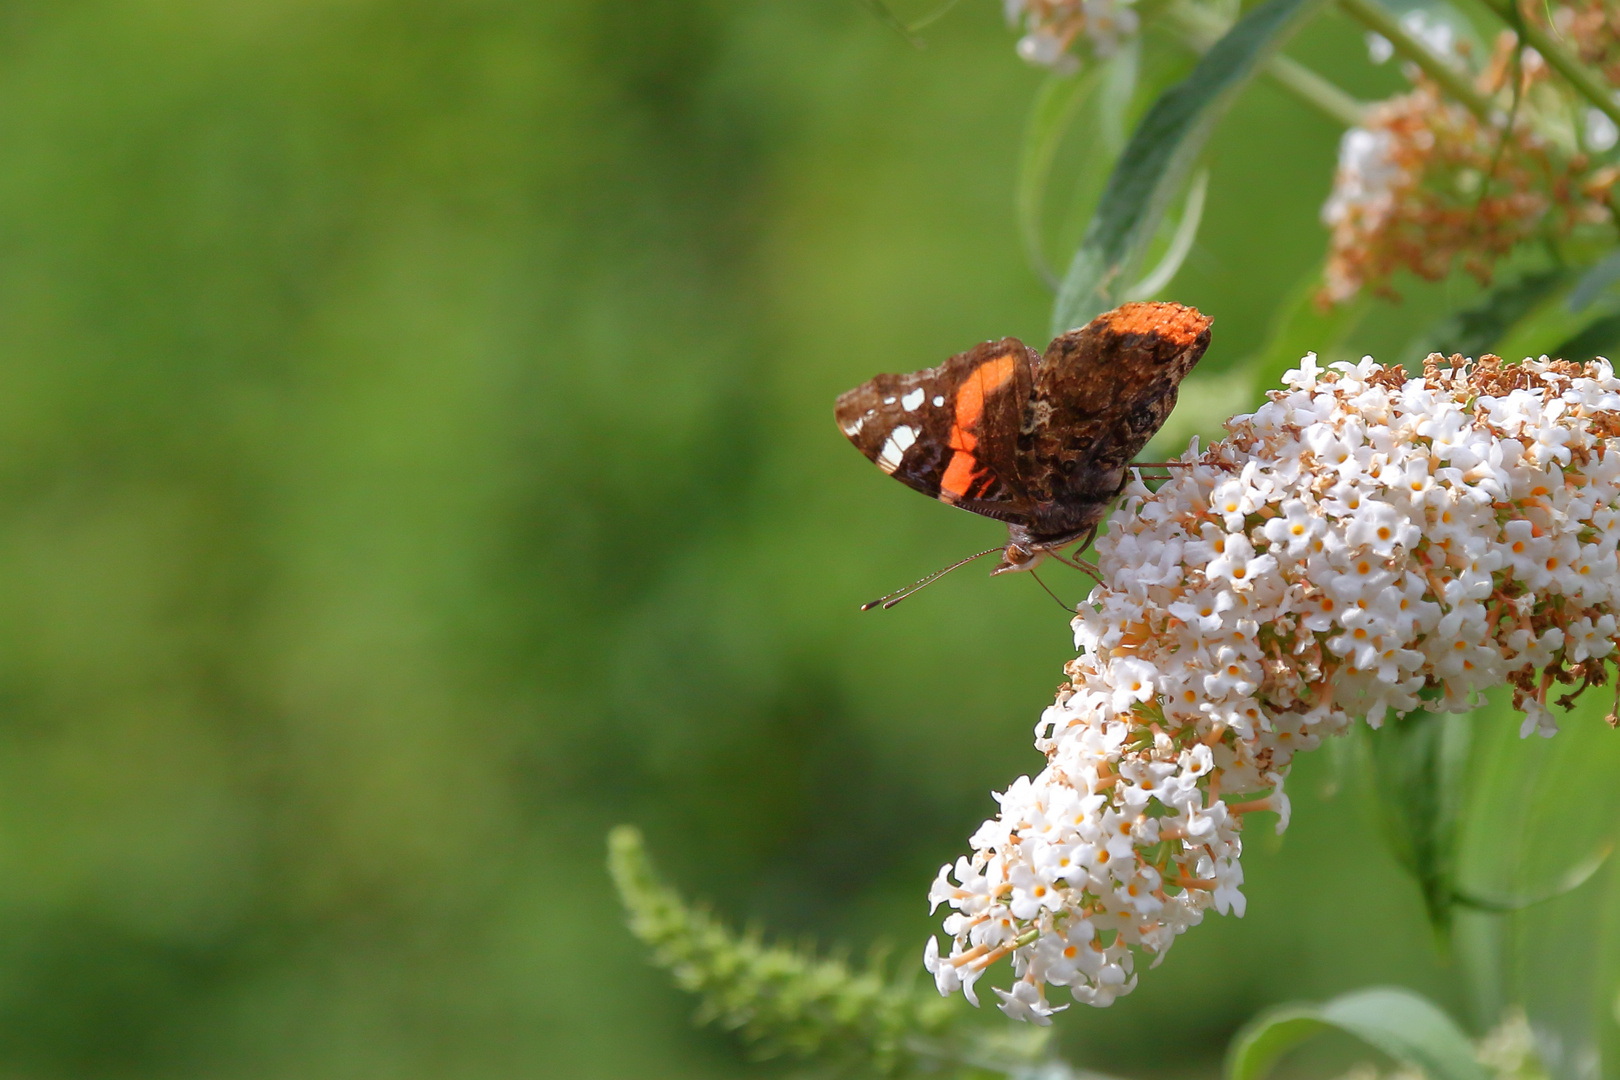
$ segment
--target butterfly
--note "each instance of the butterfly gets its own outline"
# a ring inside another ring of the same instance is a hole
[[[904,375],[881,375],[839,396],[834,414],[844,435],[883,471],[927,496],[1008,524],[1007,544],[978,554],[1002,553],[992,575],[1033,569],[1041,560],[1072,544],[1088,543],[1126,483],[1127,467],[1169,416],[1177,400],[1179,385],[1208,348],[1211,319],[1180,303],[1128,303],[1054,339],[1041,354],[1010,337],[983,343],[932,368]],[[891,605],[956,566],[866,606]]]

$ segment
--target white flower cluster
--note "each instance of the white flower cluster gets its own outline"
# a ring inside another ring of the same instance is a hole
[[[1107,57],[1117,50],[1122,40],[1135,35],[1139,28],[1139,18],[1131,6],[1133,0],[1004,0],[1008,25],[1023,28],[1024,34],[1017,44],[1018,55],[1028,63],[1049,67],[1060,67],[1076,63],[1069,49],[1077,38],[1085,37],[1094,56]]]
[[[931,938],[925,960],[942,993],[966,993],[993,962],[1010,955],[1018,980],[998,994],[1008,1015],[1048,1024],[1047,985],[1065,986],[1078,1001],[1103,1006],[1135,987],[1135,951],[1158,959],[1209,908],[1243,914],[1240,828],[1247,812],[1270,809],[1288,824],[1284,779],[1293,756],[1364,716],[1372,726],[1411,710],[1467,711],[1482,690],[1508,682],[1526,716],[1523,733],[1556,731],[1546,694],[1555,682],[1581,689],[1605,682],[1620,606],[1620,387],[1609,363],[1427,361],[1421,378],[1367,360],[1320,369],[1313,354],[1256,413],[1229,421],[1230,436],[1151,492],[1137,476],[1098,547],[1102,578],[1074,622],[1080,656],[1066,667],[1070,681],[1035,729],[1047,768],[999,795],[1000,813],[972,836],[973,855],[941,869],[930,900],[948,905],[949,956]]]
[[[1359,219],[1367,231],[1377,231],[1395,210],[1397,191],[1411,179],[1397,158],[1395,137],[1389,130],[1351,127],[1341,136],[1336,173],[1332,190],[1321,211],[1321,222],[1330,227],[1348,225]]]
[[[1454,60],[1460,59],[1457,34],[1452,25],[1443,18],[1436,18],[1423,9],[1414,9],[1401,16],[1400,23],[1404,29],[1433,53],[1441,57]],[[1394,46],[1388,39],[1374,32],[1368,32],[1365,36],[1369,59],[1374,65],[1382,65],[1394,55]]]
[[[1397,203],[1407,189],[1419,182],[1423,159],[1433,150],[1435,135],[1432,126],[1402,124],[1389,108],[1374,107],[1365,124],[1348,128],[1341,137],[1333,188],[1319,216],[1330,229],[1356,229],[1373,235],[1380,231],[1397,211]],[[1418,8],[1403,15],[1400,21],[1405,30],[1435,54],[1466,68],[1456,34],[1450,23]],[[1365,35],[1370,61],[1381,65],[1393,56],[1394,46],[1380,34],[1370,32]],[[1454,112],[1450,126],[1457,127],[1465,116],[1460,106],[1437,98],[1423,102],[1423,113],[1444,109]],[[1409,65],[1409,77],[1416,81],[1420,78],[1416,68]],[[1349,297],[1341,287],[1333,298],[1340,301]]]

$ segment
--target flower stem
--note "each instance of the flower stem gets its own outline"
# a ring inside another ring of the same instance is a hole
[[[1265,72],[1272,80],[1304,103],[1315,108],[1324,115],[1346,127],[1360,126],[1365,112],[1365,105],[1311,69],[1283,55],[1275,55],[1266,63]]]
[[[1366,105],[1314,71],[1282,55],[1273,55],[1263,68],[1274,82],[1302,102],[1337,123],[1347,127],[1361,124]],[[1230,28],[1231,23],[1208,9],[1185,3],[1173,3],[1164,12],[1187,46],[1200,54],[1206,53]]]
[[[1620,125],[1620,105],[1615,100],[1612,90],[1560,42],[1542,26],[1524,17],[1512,0],[1481,0],[1484,4],[1507,23],[1584,97],[1616,123]]]
[[[1389,41],[1395,50],[1413,63],[1483,122],[1493,124],[1493,108],[1488,98],[1475,88],[1464,73],[1441,58],[1405,29],[1400,20],[1375,0],[1339,0],[1339,6],[1350,16]],[[1488,5],[1494,0],[1484,0]]]

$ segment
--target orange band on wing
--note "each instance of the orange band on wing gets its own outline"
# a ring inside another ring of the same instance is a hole
[[[942,493],[955,497],[966,495],[982,471],[974,453],[979,440],[975,430],[982,418],[987,397],[1005,387],[1015,372],[1016,356],[1009,353],[982,364],[970,374],[957,391],[949,446],[954,452],[941,481]]]
[[[978,462],[970,451],[959,450],[953,454],[941,482],[941,491],[953,497],[963,497],[972,486],[979,474]]]

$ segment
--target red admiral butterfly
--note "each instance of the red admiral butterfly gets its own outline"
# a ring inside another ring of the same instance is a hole
[[[913,488],[949,504],[1008,523],[1009,541],[999,549],[1003,557],[991,574],[1031,569],[1049,553],[1066,562],[1058,549],[1090,540],[1125,483],[1128,465],[1168,417],[1176,402],[1179,384],[1207,349],[1211,320],[1192,308],[1174,303],[1128,303],[1054,339],[1042,356],[1012,337],[982,344],[933,368],[906,375],[881,375],[837,398],[836,418],[844,434],[881,469]],[[893,594],[879,603],[890,606],[904,595]]]

